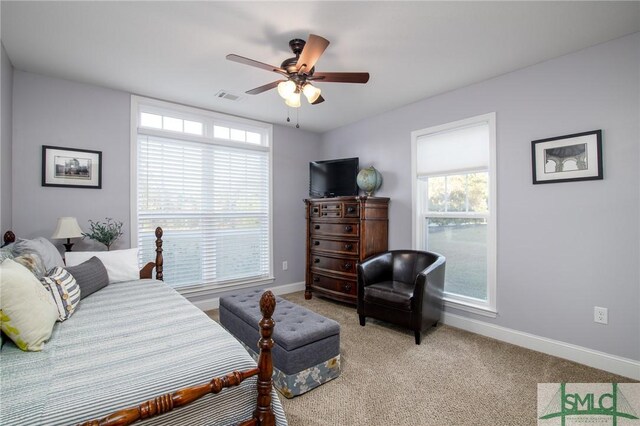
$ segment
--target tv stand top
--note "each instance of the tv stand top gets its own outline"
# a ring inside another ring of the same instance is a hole
[[[327,197],[315,197],[302,200],[305,202],[324,201],[355,201],[359,200],[382,201],[387,201],[391,200],[387,197],[377,197],[362,195],[355,196],[349,196]]]

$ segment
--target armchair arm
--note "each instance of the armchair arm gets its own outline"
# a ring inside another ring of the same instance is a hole
[[[374,283],[391,279],[393,273],[392,268],[392,257],[390,252],[386,252],[372,256],[357,264],[357,283],[358,287],[357,294],[357,299],[358,313],[362,312],[363,306],[364,290],[366,286]]]
[[[368,285],[378,282],[392,279],[393,271],[391,254],[387,252],[369,257],[357,265],[358,271],[358,276],[359,288],[361,284],[363,288]]]
[[[446,258],[440,255],[436,255],[437,259],[430,265],[419,273],[416,278],[413,302],[413,310],[418,309],[422,306],[423,310],[427,305],[431,305],[439,300],[441,301],[443,296],[445,272]]]

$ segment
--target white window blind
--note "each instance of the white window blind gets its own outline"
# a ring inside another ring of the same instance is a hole
[[[161,226],[164,231],[164,279],[169,285],[182,288],[200,286],[217,287],[271,278],[270,203],[270,149],[245,142],[246,148],[239,143],[217,143],[199,138],[192,140],[160,135],[138,129],[137,140],[137,214],[138,246],[144,259],[152,258],[155,247],[154,227]],[[213,135],[213,123],[209,124],[204,132]]]
[[[482,123],[463,128],[422,135],[417,140],[417,174],[421,176],[444,174],[463,171],[488,169],[489,163],[489,127],[487,123]]]

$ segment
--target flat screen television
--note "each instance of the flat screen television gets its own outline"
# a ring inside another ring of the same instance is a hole
[[[359,164],[359,158],[350,158],[310,162],[310,172],[309,193],[310,197],[330,197],[358,195],[357,177]]]

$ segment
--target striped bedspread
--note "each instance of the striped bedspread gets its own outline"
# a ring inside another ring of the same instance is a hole
[[[64,323],[57,323],[52,336],[42,352],[23,353],[10,342],[5,342],[0,353],[0,425],[67,425],[102,417],[116,410],[135,405],[159,395],[185,387],[207,382],[214,377],[255,367],[255,363],[242,346],[218,324],[162,282],[153,279],[111,284],[81,301],[75,314]],[[140,423],[146,425],[230,425],[251,418],[257,399],[256,378],[252,377],[237,387],[226,389],[216,395],[208,395],[188,406]],[[277,395],[273,390],[273,404],[277,425],[284,426],[287,422]]]

